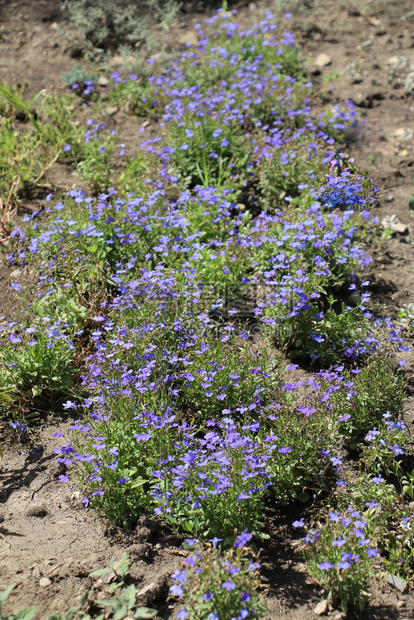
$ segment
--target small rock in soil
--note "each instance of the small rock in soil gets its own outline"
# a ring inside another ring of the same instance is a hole
[[[404,68],[407,63],[407,58],[403,56],[393,56],[388,59],[388,63],[391,67],[395,68],[400,69]]]
[[[43,577],[39,582],[39,586],[43,588],[46,588],[51,585],[52,581],[48,578],[47,577]]]
[[[379,19],[373,16],[374,17],[368,17],[368,20],[370,24],[377,27],[381,25],[381,23]]]
[[[360,296],[358,292],[357,291],[353,291],[347,298],[346,301],[347,305],[352,307],[356,307],[359,305],[360,301]]]
[[[156,582],[152,582],[140,590],[137,594],[137,598],[145,597],[147,606],[151,604],[157,600],[165,600],[168,595],[169,591],[168,582],[168,577],[165,575],[158,578]]]
[[[14,269],[10,274],[10,278],[16,279],[20,277],[22,273],[21,270],[17,269]]]
[[[104,76],[100,76],[97,83],[99,85],[97,86],[106,87],[109,83],[109,79]]]
[[[381,220],[381,227],[385,230],[390,230],[394,233],[402,235],[408,234],[408,227],[404,224],[399,221],[395,214],[386,217]]]
[[[318,603],[313,610],[315,615],[320,616],[327,614],[329,610],[329,604],[327,600],[323,600]]]
[[[388,573],[385,578],[385,582],[402,592],[405,590],[407,585],[405,580],[400,577],[399,576]]]
[[[331,60],[330,56],[325,53],[321,53],[316,57],[315,62],[316,67],[321,68],[330,65],[332,61]]]
[[[113,107],[109,107],[105,108],[105,114],[109,116],[114,116],[119,110],[119,108],[115,106]]]
[[[413,130],[408,128],[398,128],[394,133],[394,135],[397,139],[402,140],[411,140],[413,136]]]
[[[188,44],[192,45],[197,46],[199,42],[197,36],[194,32],[190,31],[186,33],[185,33],[179,37],[179,43],[183,45],[188,45]]]

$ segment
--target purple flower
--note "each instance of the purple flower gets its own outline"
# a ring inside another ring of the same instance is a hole
[[[223,583],[222,586],[222,587],[228,591],[234,590],[236,586],[229,578],[229,580]]]
[[[322,570],[329,570],[333,568],[334,568],[334,564],[333,564],[329,562],[325,559],[322,563],[319,564],[319,568]]]
[[[186,539],[185,542],[189,547],[193,547],[193,546],[197,545],[198,542],[197,539]]]
[[[220,542],[224,540],[221,538],[214,537],[214,538],[209,540],[209,542],[211,542],[214,549],[216,548],[218,542]]]
[[[340,537],[339,538],[335,540],[332,542],[332,546],[338,547],[339,548],[346,544],[347,540]]]
[[[76,403],[69,400],[62,404],[64,409],[75,409],[77,408],[77,404]]]
[[[172,585],[170,589],[170,594],[173,596],[181,597],[183,594],[183,589],[178,585]]]
[[[234,548],[239,548],[243,547],[252,539],[252,535],[247,532],[247,530],[245,530],[242,534],[237,537],[234,543]]]

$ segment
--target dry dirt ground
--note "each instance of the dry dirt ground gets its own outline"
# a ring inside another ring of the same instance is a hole
[[[4,450],[0,465],[0,590],[15,582],[16,587],[5,610],[13,614],[26,605],[37,605],[37,619],[46,619],[51,613],[61,613],[75,604],[88,588],[92,598],[107,597],[107,583],[87,577],[91,571],[108,565],[112,556],[119,560],[125,550],[131,564],[131,576],[139,589],[153,583],[152,594],[141,599],[159,610],[159,618],[174,618],[177,608],[168,597],[169,576],[180,564],[180,539],[150,520],[143,519],[134,532],[123,532],[112,527],[81,507],[79,493],[75,486],[59,483],[60,470],[53,451],[60,442],[52,433],[69,427],[70,420],[63,415],[44,421],[35,450],[14,446]],[[414,71],[414,18],[403,19],[414,7],[412,0],[389,1],[383,14],[351,14],[339,7],[343,3],[321,0],[322,12],[304,20],[293,14],[291,27],[297,27],[303,56],[309,59],[307,65],[328,106],[351,98],[357,105],[358,116],[366,122],[350,139],[349,150],[361,165],[379,181],[382,192],[380,218],[394,215],[408,228],[394,235],[384,251],[377,249],[371,290],[377,304],[386,304],[391,314],[403,304],[414,302],[414,217],[407,205],[414,192],[414,92],[407,95],[407,75]],[[29,80],[29,93],[48,87],[63,93],[66,84],[60,74],[73,68],[80,61],[71,58],[58,29],[65,24],[54,0],[0,0],[0,79],[13,83]],[[267,519],[270,539],[264,546],[261,557],[264,576],[268,584],[269,619],[308,620],[315,618],[314,607],[323,597],[321,590],[307,575],[292,542],[296,535],[291,526],[295,513],[272,513]],[[414,619],[414,598],[410,589],[402,594],[385,585],[377,585],[362,617],[368,619]],[[9,287],[10,268],[4,263],[0,268],[0,313],[11,319],[17,304]],[[118,113],[111,120],[132,148],[137,146],[135,121]],[[169,35],[177,41],[203,16],[186,13],[178,29]],[[259,20],[259,8],[252,4],[239,7],[242,20]],[[409,364],[406,418],[412,424],[413,399],[411,393],[412,357]],[[68,183],[64,170],[54,170],[50,183]],[[22,210],[38,207],[42,200],[41,195],[22,205]],[[318,69],[315,63],[319,54],[327,54],[326,65]],[[339,612],[331,610],[327,617],[340,618]]]

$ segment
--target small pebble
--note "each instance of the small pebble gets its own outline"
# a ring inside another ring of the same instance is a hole
[[[330,65],[332,61],[330,57],[325,53],[321,53],[316,57],[315,61],[315,65],[319,68],[321,68]]]
[[[40,579],[39,584],[40,587],[45,588],[51,585],[52,581],[47,577],[42,577],[44,578]]]

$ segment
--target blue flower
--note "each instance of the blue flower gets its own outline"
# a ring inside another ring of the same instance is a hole
[[[222,584],[222,587],[228,591],[235,589],[236,585],[230,579]]]

